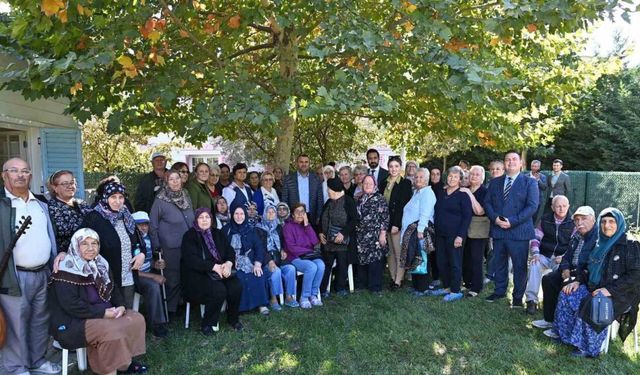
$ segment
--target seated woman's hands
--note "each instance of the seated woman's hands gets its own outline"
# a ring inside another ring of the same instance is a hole
[[[131,262],[132,266],[131,265],[131,270],[139,270],[143,264],[145,260],[145,254],[141,253],[138,254],[132,258]]]
[[[222,265],[223,267],[222,276],[225,278],[230,277],[233,264],[233,263],[229,261],[227,261]]]
[[[255,262],[254,265],[253,270],[253,274],[257,277],[261,277],[263,274],[262,268],[262,264],[259,262]]]
[[[276,268],[277,267],[275,262],[272,260],[270,260],[268,264],[268,268],[270,272],[274,272]]]
[[[213,267],[213,272],[216,272],[221,278],[225,278],[224,273],[224,265],[220,264],[215,264]]]
[[[597,289],[592,292],[592,296],[596,296],[600,291],[605,297],[611,297],[611,295],[609,291],[605,288],[600,288],[598,289]]]
[[[125,313],[125,308],[124,306],[120,306],[118,307],[113,307],[105,309],[104,319],[116,319],[124,315]]]
[[[577,290],[579,286],[579,282],[577,281],[573,281],[575,282],[570,283],[565,286],[564,286],[562,290],[564,294],[569,295],[576,291]]]

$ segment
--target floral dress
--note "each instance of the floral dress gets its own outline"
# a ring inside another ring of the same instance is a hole
[[[72,206],[55,198],[51,198],[48,203],[49,214],[55,229],[56,237],[56,242],[58,251],[67,251],[69,247],[71,237],[80,227],[86,214],[91,210],[90,206],[83,201],[73,199]]]
[[[357,237],[357,254],[359,264],[364,265],[383,259],[387,255],[388,249],[388,245],[381,246],[378,241],[381,230],[386,229],[389,224],[389,212],[388,205],[384,198],[380,193],[377,192],[371,195],[367,194],[363,194],[358,201],[357,207],[360,218],[356,231]]]

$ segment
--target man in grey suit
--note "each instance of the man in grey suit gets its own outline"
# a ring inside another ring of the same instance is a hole
[[[530,165],[530,171],[529,176],[537,181],[539,193],[539,206],[545,202],[545,193],[548,187],[547,176],[540,172],[541,166],[541,162],[538,160],[533,160]],[[534,216],[534,225],[538,223],[541,213],[538,207]]]
[[[563,195],[571,201],[572,196],[570,176],[562,171],[563,165],[563,161],[559,159],[555,159],[553,162],[552,167],[553,172],[552,173],[547,180],[547,182],[550,193],[547,203],[544,210],[545,213],[551,212],[551,205],[553,197],[557,195]]]
[[[310,223],[315,226],[317,224],[323,204],[322,183],[318,177],[314,173],[310,173],[310,160],[307,155],[301,154],[296,158],[297,166],[297,171],[289,174],[284,178],[283,184],[282,201],[286,203],[291,207],[296,203],[301,202],[305,204]]]

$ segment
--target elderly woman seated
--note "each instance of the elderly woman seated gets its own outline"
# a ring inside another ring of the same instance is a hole
[[[603,343],[607,338],[607,328],[592,323],[590,318],[589,299],[599,294],[610,297],[613,303],[613,316],[621,323],[620,336],[623,341],[636,324],[640,294],[640,243],[626,233],[626,224],[622,213],[613,207],[602,210],[597,220],[599,227],[598,242],[590,254],[587,266],[582,274],[577,275],[577,280],[570,283],[563,288],[556,311],[553,330],[545,331],[545,335],[558,338],[564,343],[576,347],[572,355],[582,357],[595,357],[599,355]]]
[[[115,288],[109,270],[109,265],[103,257],[99,255],[100,246],[98,234],[93,230],[85,228],[77,230],[72,237],[68,254],[59,266],[59,271],[51,276],[49,293],[50,327],[51,334],[67,349],[87,347],[89,363],[93,372],[100,374],[114,374],[118,371],[129,373],[146,373],[148,367],[131,359],[145,353],[145,322],[143,316],[133,310],[125,310],[123,299],[118,288]]]

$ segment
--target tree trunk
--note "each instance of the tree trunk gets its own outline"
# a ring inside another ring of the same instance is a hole
[[[285,86],[288,86],[288,93],[293,85],[297,71],[298,63],[298,51],[297,38],[292,27],[286,27],[276,34],[277,41],[276,46],[276,52],[278,56],[280,76],[283,80]],[[292,161],[291,157],[296,125],[296,114],[297,110],[295,102],[289,97],[282,97],[283,105],[286,105],[288,109],[287,115],[282,117],[279,122],[279,131],[276,142],[275,161],[275,165],[282,167],[286,174]]]

